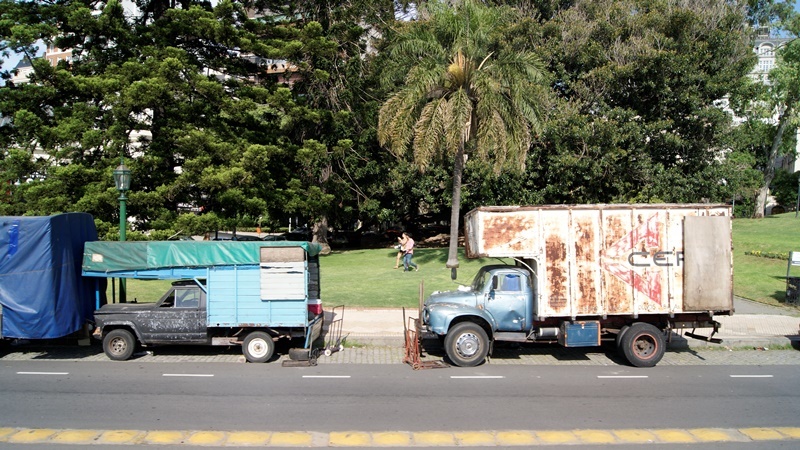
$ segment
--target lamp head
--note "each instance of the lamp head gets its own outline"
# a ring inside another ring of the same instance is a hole
[[[114,179],[117,191],[124,192],[130,190],[131,172],[124,163],[121,163],[113,172]]]

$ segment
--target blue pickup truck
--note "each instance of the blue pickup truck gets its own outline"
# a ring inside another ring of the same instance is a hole
[[[274,356],[275,342],[282,338],[304,338],[304,348],[308,349],[320,335],[323,323],[319,276],[319,245],[307,242],[148,241],[144,242],[89,242],[85,244],[82,271],[83,277],[175,280],[170,289],[155,303],[116,303],[100,305],[101,292],[106,284],[97,283],[98,308],[94,314],[96,338],[102,339],[104,352],[112,360],[129,360],[137,346],[173,344],[220,345],[241,345],[244,356],[250,362],[267,362]]]

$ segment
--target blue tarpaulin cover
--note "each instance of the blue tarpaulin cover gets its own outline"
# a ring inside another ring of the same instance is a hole
[[[81,277],[81,267],[84,243],[98,239],[92,215],[82,213],[67,213],[46,217],[22,217],[0,216],[0,303],[2,322],[0,338],[46,339],[62,337],[78,331],[86,321],[92,319],[96,302],[94,296],[95,280]]]

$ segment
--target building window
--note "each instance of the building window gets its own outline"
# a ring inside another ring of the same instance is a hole
[[[771,70],[774,66],[774,59],[770,58],[760,58],[759,60],[758,67],[758,71],[762,73],[767,73],[771,71]]]
[[[774,56],[774,47],[770,44],[763,44],[760,49],[759,55],[762,56]]]

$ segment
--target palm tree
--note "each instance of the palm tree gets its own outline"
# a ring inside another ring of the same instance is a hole
[[[419,15],[427,19],[409,23],[400,30],[388,49],[390,61],[406,73],[403,84],[382,106],[379,113],[378,138],[398,159],[404,157],[411,145],[414,163],[422,170],[438,159],[454,158],[449,252],[446,266],[456,275],[462,173],[467,153],[491,164],[496,174],[504,170],[524,171],[526,155],[532,140],[532,129],[538,126],[540,114],[536,99],[543,90],[544,70],[540,61],[532,52],[511,48],[502,32],[520,19],[513,9],[489,7],[472,0],[466,0],[454,7],[447,6],[445,2],[426,2]]]

